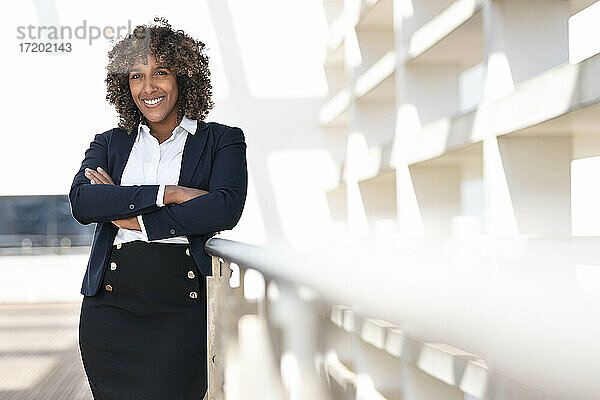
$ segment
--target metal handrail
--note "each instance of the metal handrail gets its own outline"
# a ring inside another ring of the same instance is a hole
[[[595,399],[600,391],[600,381],[595,376],[600,367],[600,347],[596,343],[600,335],[600,297],[585,289],[585,276],[600,281],[591,264],[598,264],[598,239],[557,238],[553,239],[471,239],[466,243],[429,242],[423,241],[371,248],[357,246],[333,248],[326,251],[301,252],[285,248],[268,249],[224,239],[211,238],[204,247],[210,256],[261,272],[266,278],[311,288],[330,304],[344,304],[363,316],[388,321],[396,326],[401,335],[424,344],[431,343],[447,345],[463,350],[485,361],[491,378],[486,398],[500,399],[499,382],[513,382],[557,399]]]

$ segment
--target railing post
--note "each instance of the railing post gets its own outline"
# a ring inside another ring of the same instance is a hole
[[[218,257],[212,256],[212,276],[206,276],[207,292],[207,337],[208,341],[207,345],[208,363],[208,390],[205,399],[210,400],[224,400],[224,359],[225,345],[222,340],[226,340],[219,332],[225,323],[222,321],[223,315],[223,307],[226,307],[225,298],[229,289],[229,280],[231,276],[231,270],[229,267],[229,262],[224,262]]]

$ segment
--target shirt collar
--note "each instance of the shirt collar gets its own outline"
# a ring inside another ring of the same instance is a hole
[[[188,118],[184,115],[180,125],[182,127],[192,135],[196,133],[197,127],[198,125],[197,120]]]
[[[184,115],[179,125],[175,128],[173,132],[176,133],[178,132],[178,128],[180,127],[184,129],[192,135],[196,133],[198,122],[196,119],[191,119]],[[150,130],[147,125],[140,121],[138,125],[138,134],[136,138],[136,142],[140,138],[140,134],[142,131],[147,134],[150,134]]]

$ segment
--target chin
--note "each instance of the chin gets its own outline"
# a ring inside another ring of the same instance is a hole
[[[150,122],[157,123],[162,121],[163,119],[164,121],[165,116],[154,117],[145,115],[145,118]]]

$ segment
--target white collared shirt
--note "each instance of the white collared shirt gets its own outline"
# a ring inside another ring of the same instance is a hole
[[[138,133],[122,175],[121,186],[127,186],[147,184],[159,184],[159,188],[156,203],[160,207],[164,206],[164,194],[165,184],[178,185],[183,153],[188,134],[196,134],[197,121],[184,116],[181,122],[174,130],[172,135],[166,140],[159,144],[158,139],[151,135],[148,126],[140,122],[138,126]],[[139,215],[138,220],[142,231],[119,228],[113,244],[123,243],[138,240],[149,242],[141,215]],[[150,242],[177,243],[188,243],[187,236],[178,236],[170,238],[158,239]]]

